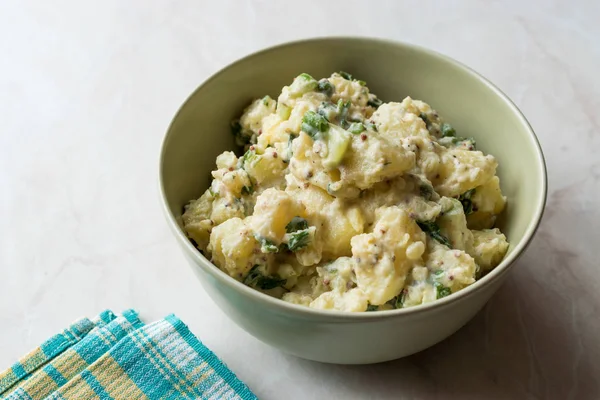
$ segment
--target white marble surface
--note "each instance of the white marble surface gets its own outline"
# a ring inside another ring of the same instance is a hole
[[[306,1],[299,3],[263,1],[34,1],[0,0],[0,330],[0,365],[5,365],[80,315],[92,315],[103,309],[137,308],[148,322],[175,311],[261,398],[379,398],[485,398],[600,399],[600,268],[597,253],[600,243],[600,156],[600,1],[551,1],[378,2],[377,6],[357,1]],[[208,76],[235,59],[268,45],[309,36],[348,34],[385,37],[413,42],[443,52],[475,68],[501,87],[527,115],[539,137],[547,158],[550,188],[547,211],[537,237],[494,299],[470,324],[442,344],[407,359],[374,366],[331,366],[300,360],[265,346],[234,325],[207,297],[186,265],[163,219],[157,198],[157,164],[160,141],[171,117],[188,94]]]

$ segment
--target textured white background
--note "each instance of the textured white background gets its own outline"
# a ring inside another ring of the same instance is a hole
[[[0,5],[0,368],[80,316],[90,316],[107,307],[116,311],[134,306],[147,322],[174,312],[263,399],[294,398],[489,398],[600,399],[600,268],[597,254],[600,243],[600,182],[600,1],[364,1],[128,1],[33,1],[1,0]],[[501,290],[474,320],[450,339],[420,354],[398,361],[372,366],[331,366],[301,360],[281,353],[255,340],[236,326],[209,300],[187,266],[164,222],[157,198],[157,172],[159,144],[169,121],[188,94],[209,75],[238,58],[266,46],[293,39],[326,35],[356,35],[392,38],[427,46],[462,61],[491,79],[513,99],[533,124],[547,157],[550,189],[547,211],[540,232]]]

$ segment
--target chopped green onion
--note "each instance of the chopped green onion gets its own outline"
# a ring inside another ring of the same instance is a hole
[[[316,80],[310,75],[306,73],[302,73],[294,79],[293,83],[290,86],[290,95],[293,97],[299,97],[306,93],[317,89],[318,84]]]
[[[340,99],[337,106],[338,110],[338,119],[339,123],[342,128],[346,128],[348,124],[347,119],[346,121],[351,104],[350,100],[345,102],[341,99]]]
[[[436,289],[436,299],[439,299],[450,295],[452,292],[450,288],[445,286],[438,282],[434,282],[434,286]]]
[[[328,121],[333,122],[338,114],[338,110],[336,106],[332,103],[328,102],[322,102],[319,106],[317,110],[317,113],[321,115],[327,119]]]
[[[350,125],[347,130],[352,133],[355,134],[359,134],[366,130],[365,126],[361,123],[359,122],[355,122],[351,124]]]
[[[326,79],[322,79],[318,82],[317,89],[318,91],[325,94],[326,96],[331,97],[333,94],[335,90],[332,84]]]
[[[456,132],[454,128],[449,124],[448,123],[444,123],[441,125],[441,129],[442,137],[456,136]]]
[[[321,138],[322,134],[327,132],[329,128],[328,121],[322,116],[313,111],[307,111],[304,115],[302,120],[301,129],[314,139]]]
[[[367,105],[377,109],[377,108],[383,104],[383,101],[373,95],[371,95],[367,103]]]
[[[339,75],[343,77],[343,78],[347,80],[352,81],[353,79],[352,75],[348,73],[343,71],[339,71]]]

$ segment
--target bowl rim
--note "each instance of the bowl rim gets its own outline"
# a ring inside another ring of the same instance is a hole
[[[376,320],[417,314],[447,306],[452,303],[462,301],[487,287],[505,275],[530,244],[541,222],[546,203],[548,182],[546,163],[539,140],[527,119],[510,98],[495,85],[482,75],[464,64],[448,56],[421,46],[401,41],[374,37],[354,36],[319,36],[276,44],[251,53],[230,63],[213,74],[205,80],[187,97],[171,120],[162,141],[159,159],[159,183],[160,199],[167,222],[178,242],[183,246],[183,250],[194,260],[195,264],[221,283],[236,291],[241,291],[244,295],[252,297],[257,301],[279,309],[284,312],[310,317],[318,317],[327,319],[333,322],[354,322],[360,320]],[[330,310],[321,310],[291,303],[273,297],[251,288],[229,276],[210,261],[194,247],[178,224],[177,219],[171,212],[166,197],[163,176],[166,146],[174,124],[183,110],[195,95],[207,84],[237,65],[264,54],[278,51],[285,48],[321,42],[345,42],[343,41],[366,42],[403,47],[441,60],[463,70],[473,78],[481,82],[503,101],[516,116],[519,122],[526,128],[537,155],[536,165],[541,175],[540,183],[538,189],[539,201],[523,237],[515,246],[511,254],[504,258],[500,264],[478,281],[444,298],[428,303],[401,309],[367,312],[353,312]]]

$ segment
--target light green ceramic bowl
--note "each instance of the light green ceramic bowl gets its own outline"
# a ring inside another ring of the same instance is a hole
[[[454,60],[426,49],[398,42],[361,38],[322,38],[289,43],[258,52],[229,65],[208,79],[188,98],[173,120],[164,140],[160,162],[160,182],[162,201],[168,222],[190,265],[211,298],[233,321],[259,340],[299,357],[324,362],[350,364],[374,363],[400,358],[432,346],[458,330],[479,311],[504,281],[510,268],[532,239],[542,215],[546,197],[546,170],[541,148],[529,124],[517,108],[502,92],[481,76]],[[289,84],[298,73],[306,72],[315,77],[325,77],[340,69],[368,82],[369,89],[385,101],[400,101],[406,96],[426,101],[464,136],[475,138],[479,149],[498,158],[502,190],[509,200],[499,226],[509,239],[511,246],[503,262],[490,273],[474,284],[441,300],[421,306],[390,311],[355,313],[321,311],[287,303],[260,293],[227,276],[202,255],[187,239],[178,221],[184,205],[191,199],[198,198],[208,185],[217,154],[235,148],[229,122],[239,115],[252,99],[268,94],[276,98],[283,86]]]

